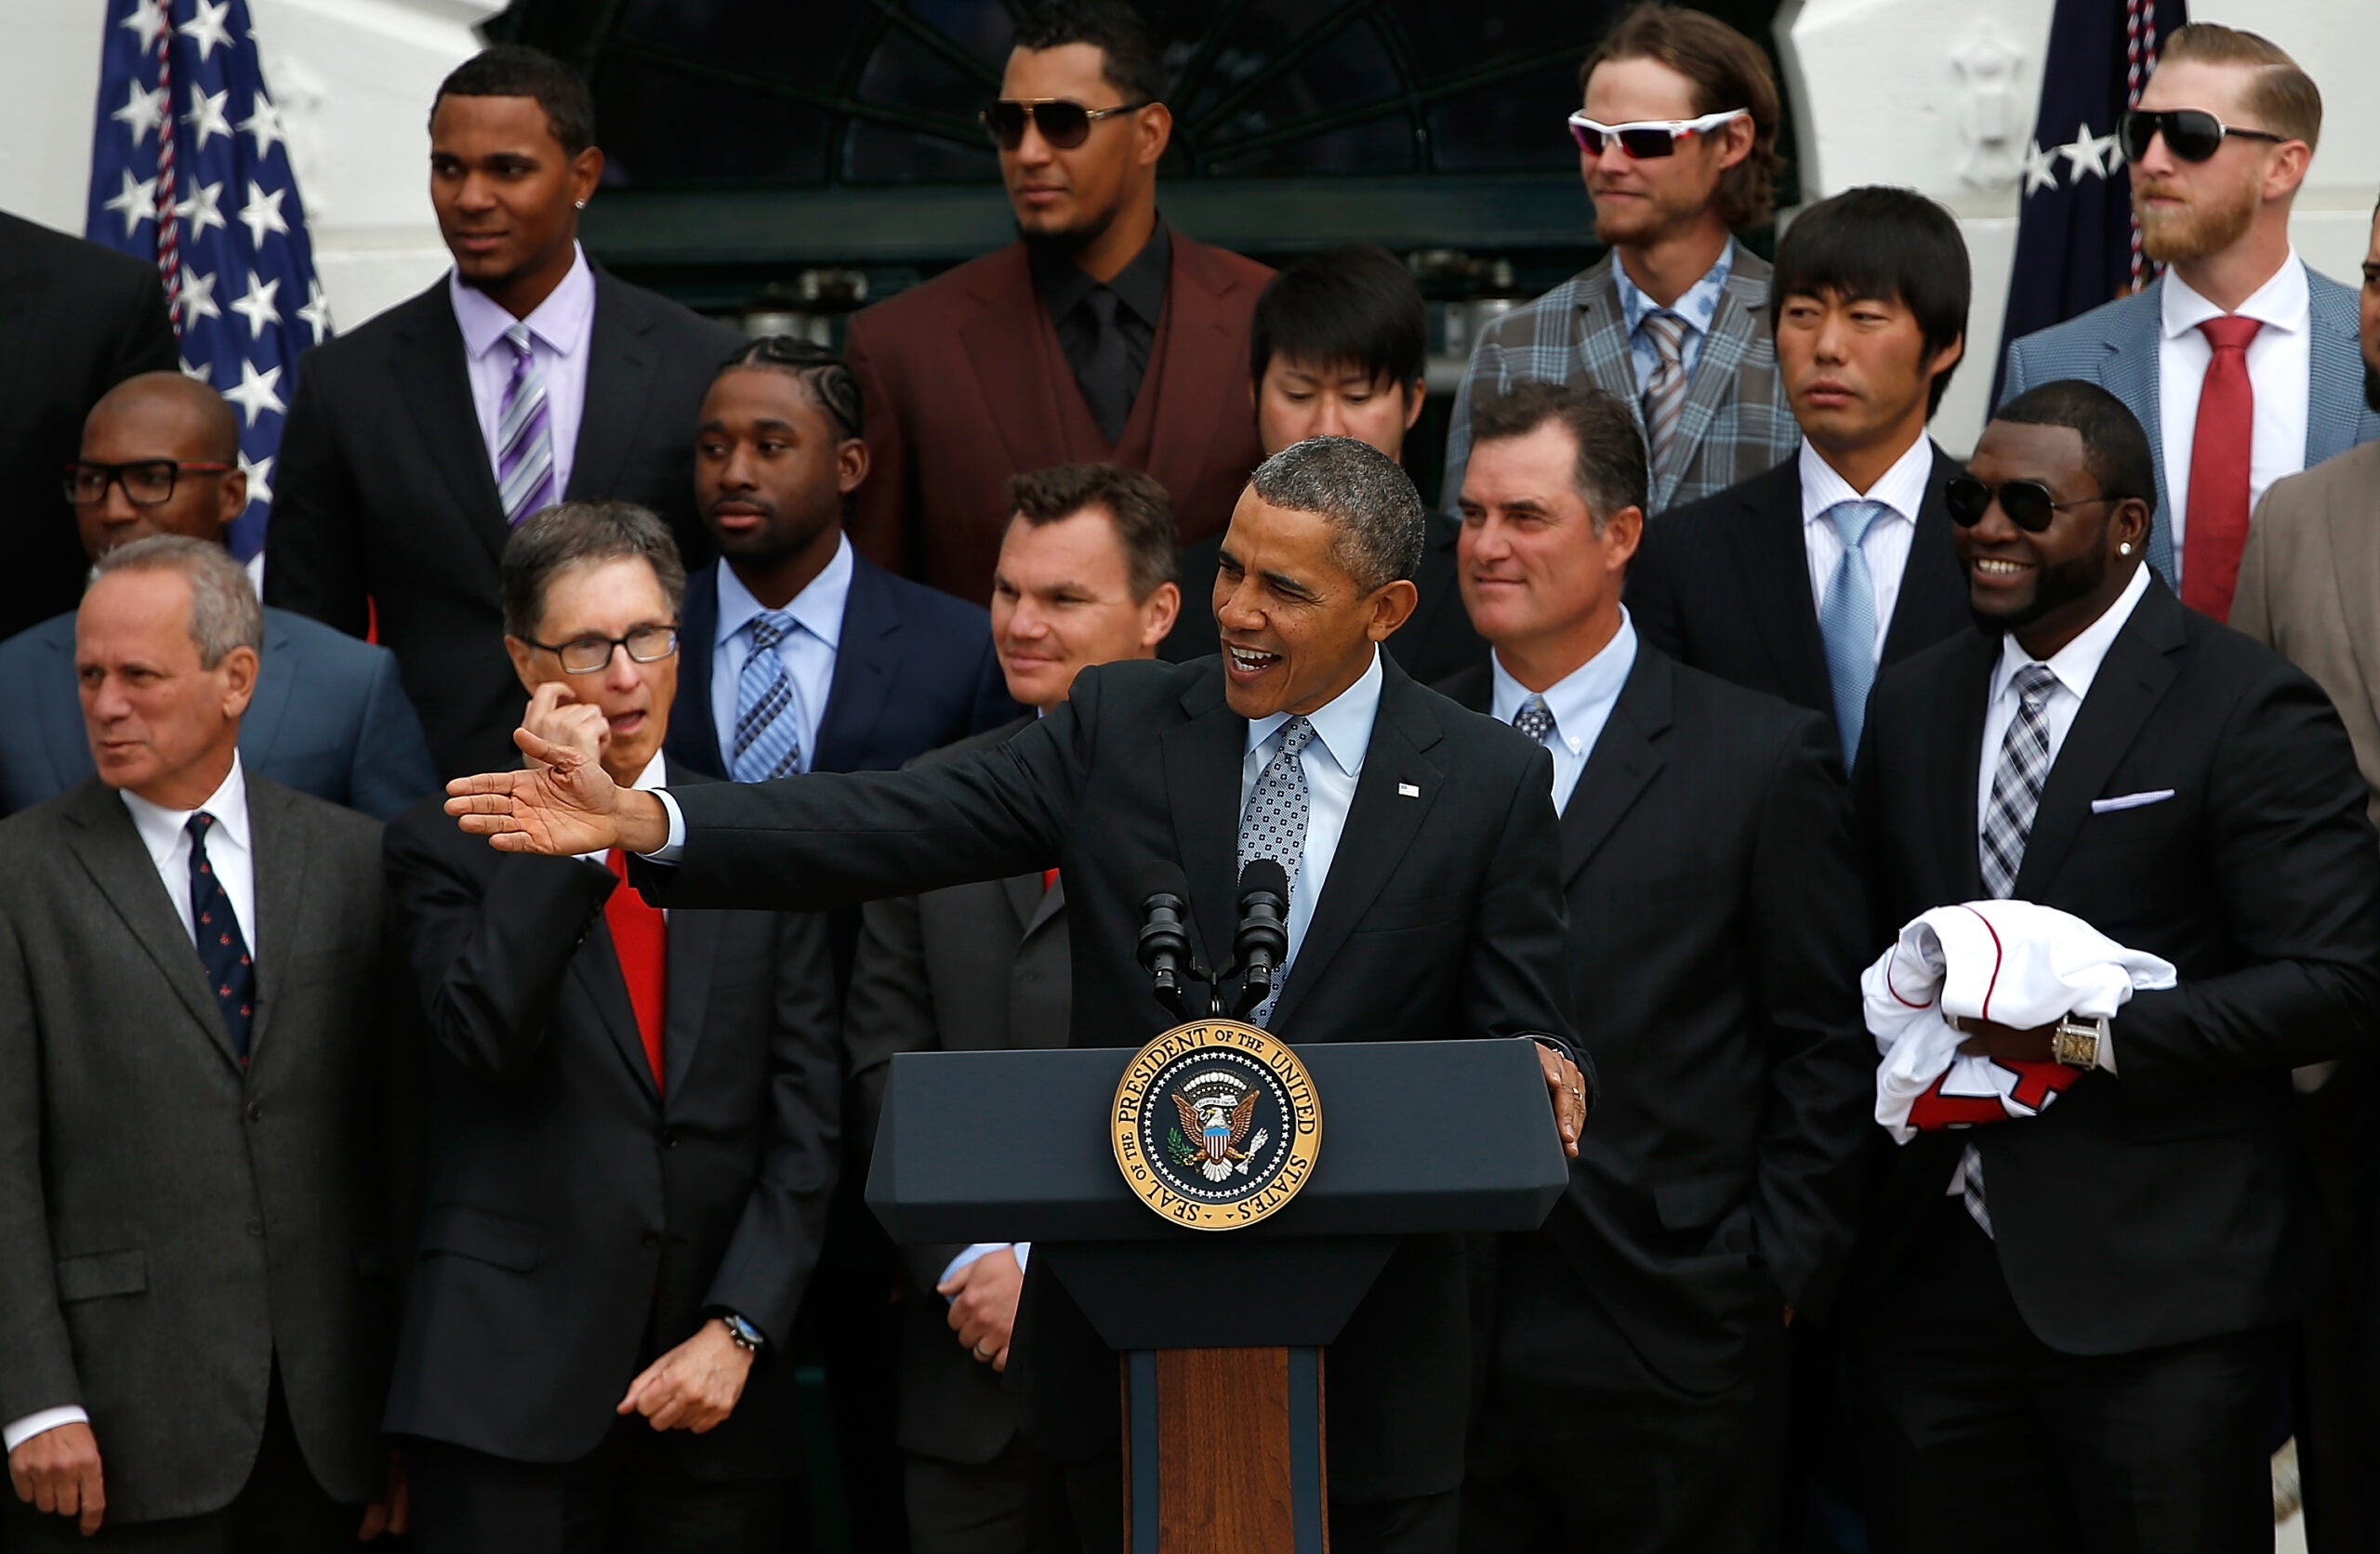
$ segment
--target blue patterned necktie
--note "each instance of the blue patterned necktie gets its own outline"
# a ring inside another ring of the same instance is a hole
[[[1264,768],[1252,789],[1241,821],[1236,864],[1242,873],[1255,859],[1269,858],[1280,863],[1295,897],[1310,814],[1310,791],[1300,756],[1316,731],[1304,716],[1293,716],[1282,726],[1280,748]],[[1276,971],[1274,992],[1249,1017],[1252,1024],[1265,1026],[1278,995],[1280,980]]]
[[[747,625],[752,645],[738,676],[734,748],[730,757],[731,775],[738,782],[759,782],[800,772],[802,749],[796,721],[792,678],[776,646],[796,628],[790,614],[781,611],[761,611]]]
[[[1555,720],[1542,695],[1531,692],[1517,709],[1512,721],[1514,728],[1533,742],[1542,744],[1554,726]]]
[[[190,863],[192,918],[196,950],[228,1031],[234,1052],[244,1065],[248,1060],[254,1000],[254,970],[245,939],[229,898],[209,860],[205,840],[216,819],[204,810],[192,815],[185,825],[192,841]]]
[[[496,474],[500,498],[509,526],[516,526],[534,512],[552,504],[554,458],[545,376],[536,362],[527,324],[516,323],[502,336],[517,357],[500,405],[497,437]]]
[[[1863,538],[1885,508],[1876,502],[1840,502],[1824,512],[1843,543],[1843,553],[1827,590],[1818,618],[1844,762],[1847,770],[1856,755],[1863,725],[1866,702],[1876,673],[1876,608],[1872,578],[1862,547]]]

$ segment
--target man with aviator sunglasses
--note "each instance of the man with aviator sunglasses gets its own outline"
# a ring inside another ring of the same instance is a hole
[[[1184,542],[1221,532],[1261,451],[1241,376],[1252,311],[1270,270],[1170,229],[1157,210],[1157,170],[1172,128],[1159,40],[1126,0],[1039,0],[1021,17],[997,99],[980,112],[1008,193],[1020,240],[860,312],[851,323],[846,356],[864,387],[871,475],[856,494],[852,540],[875,561],[979,605],[986,599],[1010,512],[1004,490],[1011,475],[1064,463],[1113,462],[1154,475],[1171,495]]]
[[[2322,103],[2313,81],[2279,47],[2254,33],[2202,22],[2175,31],[2136,104],[2117,125],[2145,254],[2168,268],[2149,287],[2010,345],[2003,390],[2010,399],[2043,382],[2075,376],[2116,393],[2149,433],[2157,476],[2148,560],[2188,605],[2221,620],[2229,616],[2252,507],[2276,481],[2380,436],[2380,414],[2363,402],[2353,292],[2305,266],[2288,236],[2292,207],[2320,135]]]

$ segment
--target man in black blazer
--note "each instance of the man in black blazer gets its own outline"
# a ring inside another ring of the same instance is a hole
[[[0,211],[0,514],[6,514],[7,567],[0,570],[0,638],[11,637],[51,616],[75,609],[89,565],[74,541],[71,510],[59,490],[59,470],[73,458],[86,413],[112,387],[141,372],[176,370],[180,357],[155,266],[135,257]]]
[[[1817,204],[1798,217],[1778,247],[1771,314],[1778,366],[1804,440],[1796,457],[1729,489],[1653,519],[1628,578],[1627,603],[1644,639],[1682,663],[1824,714],[1834,723],[1845,770],[1858,744],[1860,711],[1877,670],[1966,626],[1964,595],[1939,490],[1956,467],[1924,431],[1961,357],[1970,294],[1967,252],[1956,224],[1940,205],[1909,190],[1862,187]]]
[[[1777,1534],[1789,1321],[1824,1309],[1849,1245],[1872,1088],[1872,1052],[1859,1019],[1855,972],[1868,946],[1845,799],[1829,727],[1817,716],[1679,665],[1640,640],[1620,603],[1621,580],[1642,533],[1646,459],[1627,402],[1593,387],[1527,381],[1473,404],[1460,546],[1461,596],[1494,658],[1441,689],[1536,738],[1552,752],[1573,985],[1604,1097],[1563,1200],[1543,1230],[1478,1245],[1474,1312],[1483,1374],[1464,1490],[1465,1549],[1620,1548],[1720,1554],[1772,1547]]]
[[[0,1521],[13,1552],[122,1547],[163,1554],[319,1554],[386,1527],[389,1458],[378,1433],[390,1316],[389,1180],[379,823],[245,770],[238,725],[255,684],[264,626],[245,573],[217,543],[159,534],[112,551],[79,608],[76,653],[99,773],[61,797],[0,823],[0,1418],[12,1493],[0,1497]]]
[[[505,856],[471,842],[432,803],[391,825],[387,851],[391,910],[428,1019],[423,1215],[388,1406],[387,1429],[406,1440],[417,1545],[430,1551],[535,1548],[771,1551],[780,1548],[787,1481],[795,1470],[793,1366],[783,1352],[817,1249],[836,1174],[840,1063],[825,928],[815,915],[656,910],[617,885],[618,860]],[[685,577],[666,528],[628,505],[562,505],[527,520],[506,548],[507,646],[530,695],[528,725],[599,760],[622,784],[683,780],[660,755],[677,679],[668,644]]]
[[[449,810],[504,850],[567,852],[613,844],[647,856],[641,886],[666,903],[815,906],[1060,867],[1069,889],[1075,1042],[1136,1045],[1172,1023],[1135,960],[1144,869],[1170,861],[1188,878],[1194,945],[1211,956],[1229,947],[1241,824],[1260,786],[1285,809],[1302,784],[1310,824],[1294,828],[1286,981],[1268,1025],[1300,1042],[1458,1036],[1565,1039],[1570,1023],[1548,756],[1411,682],[1377,647],[1410,612],[1423,507],[1395,463],[1354,439],[1314,439],[1266,460],[1234,513],[1218,592],[1225,655],[1186,665],[1108,664],[1077,676],[1066,705],[996,749],[909,770],[650,795],[622,791],[591,763],[524,732],[522,748],[548,766],[457,783]],[[1331,1541],[1343,1550],[1451,1548],[1468,1380],[1461,1249],[1453,1237],[1406,1240],[1329,1351]],[[1116,1363],[1064,1292],[1038,1271],[1028,1274],[1018,1345],[1029,1432],[1069,1462],[1078,1525],[1096,1547],[1121,1532]],[[1587,1080],[1554,1046],[1540,1047],[1557,1127],[1572,1149],[1588,1105]],[[1260,825],[1248,839],[1279,846]]]
[[[1052,1554],[1076,1547],[1058,1465],[1025,1441],[1016,1401],[1000,1388],[1029,1246],[986,1244],[907,1246],[899,1420],[911,1546],[916,1554]],[[899,1051],[997,1049],[1063,1045],[1070,1023],[1071,967],[1064,882],[1053,869],[870,902],[845,1011],[853,1083],[858,1093],[857,1157],[871,1155],[891,1060]],[[1154,478],[1113,465],[1076,465],[1012,478],[1009,494],[1015,510],[995,570],[992,624],[1010,692],[1045,717],[1065,702],[1076,675],[1091,665],[1154,656],[1178,609],[1173,509]],[[1029,715],[922,757],[939,762],[996,746],[1032,724]]]
[[[706,560],[711,547],[690,502],[690,435],[704,386],[740,336],[591,267],[576,244],[577,212],[594,193],[602,168],[586,86],[563,66],[534,50],[504,45],[468,60],[443,83],[431,113],[430,196],[456,270],[428,291],[305,355],[284,436],[267,553],[265,600],[363,637],[370,630],[395,652],[443,777],[515,760],[509,739],[525,700],[499,648],[498,560],[509,528],[538,507],[561,499],[636,501],[666,517],[685,557]]]
[[[437,790],[427,744],[390,653],[302,616],[267,609],[263,650],[254,696],[241,721],[242,752],[248,770],[294,788],[386,820]],[[214,388],[177,372],[141,374],[111,390],[90,412],[73,479],[83,493],[72,506],[83,549],[92,562],[116,547],[159,533],[218,543],[249,500],[234,412]],[[95,769],[77,692],[74,612],[69,611],[0,644],[0,814],[30,808],[81,784]]]
[[[2268,1465],[2288,1336],[2307,1290],[2307,1185],[2292,1133],[2291,1068],[2372,1050],[2380,1021],[2380,860],[2348,739],[2320,688],[2283,660],[2184,607],[2143,563],[2155,488],[2147,436],[2121,402],[2096,385],[2061,380],[2019,395],[1985,429],[1953,504],[1979,635],[1942,643],[1887,674],[1873,696],[1853,799],[1872,874],[1876,942],[1934,907],[1998,894],[2065,910],[2122,944],[2173,962],[2179,985],[2135,994],[2108,1026],[2016,1031],[1975,1021],[1964,1049],[2003,1060],[2068,1062],[2082,1072],[2042,1114],[1887,1147],[1844,1301],[1851,1393],[1861,1418],[1871,1530],[1878,1549],[2238,1550],[2271,1539]]]

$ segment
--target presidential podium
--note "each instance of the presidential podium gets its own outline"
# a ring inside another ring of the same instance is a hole
[[[1535,1230],[1544,1220],[1568,1179],[1534,1044],[1502,1040],[1322,1044],[1294,1049],[1320,1103],[1320,1146],[1296,1195],[1262,1221],[1227,1231],[1189,1230],[1153,1212],[1126,1181],[1113,1128],[1130,1048],[901,1054],[892,1063],[866,1200],[897,1243],[1025,1241],[1122,1359],[1127,1548],[1136,1554],[1235,1549],[1255,1554],[1324,1554],[1325,1346],[1332,1342],[1404,1234]]]

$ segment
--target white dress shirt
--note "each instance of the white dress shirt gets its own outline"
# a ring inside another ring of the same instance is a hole
[[[2245,351],[2254,403],[2249,488],[2251,510],[2272,482],[2305,468],[2310,383],[2309,288],[2304,265],[2293,247],[2281,268],[2236,309],[2237,315],[2257,319],[2262,325]],[[2201,391],[2214,349],[2198,325],[2225,312],[2167,270],[2161,292],[2162,337],[2159,359],[2159,429],[2167,491],[2171,545],[2178,575],[2186,533],[2190,467]]]
[[[656,749],[645,767],[628,787],[641,791],[657,791],[666,786],[668,780],[666,757],[663,751]],[[581,860],[609,870],[608,850],[600,850],[575,855]]]
[[[126,790],[119,793],[195,955],[196,940],[191,895],[191,839],[185,828],[192,815],[204,810],[215,818],[207,836],[207,860],[228,899],[252,961],[257,955],[253,842],[243,767],[236,750],[227,777],[203,804],[189,810],[169,810]],[[12,1452],[26,1440],[70,1423],[88,1423],[84,1408],[69,1405],[41,1411],[15,1419],[0,1429],[0,1450]]]
[[[450,271],[449,296],[463,338],[469,386],[491,470],[496,469],[501,407],[518,359],[502,336],[517,322],[529,325],[533,358],[543,371],[552,449],[552,491],[557,501],[566,493],[583,414],[596,297],[595,282],[582,250],[575,250],[573,266],[552,293],[522,321]]]
[[[1638,639],[1624,607],[1618,631],[1593,656],[1542,693],[1554,723],[1543,741],[1554,758],[1553,800],[1557,815],[1562,812],[1637,659]],[[1492,691],[1491,712],[1498,720],[1510,724],[1531,692],[1509,673],[1498,656],[1491,655]]]
[[[1823,612],[1827,593],[1844,552],[1840,533],[1826,513],[1841,502],[1866,501],[1880,504],[1886,509],[1871,523],[1859,546],[1871,573],[1875,609],[1875,653],[1880,664],[1933,465],[1933,451],[1929,440],[1922,433],[1866,493],[1858,492],[1804,439],[1798,454],[1805,539],[1815,610]]]
[[[1276,974],[1275,986],[1285,986],[1328,876],[1361,772],[1382,694],[1384,678],[1377,645],[1369,665],[1349,688],[1306,718],[1316,731],[1298,757],[1309,789],[1309,813],[1304,847],[1291,889],[1287,928],[1288,950]],[[1243,814],[1263,770],[1280,748],[1280,734],[1291,714],[1280,712],[1250,722],[1240,784],[1240,810]]]
[[[831,689],[841,627],[854,568],[853,547],[844,535],[826,567],[786,607],[797,628],[781,638],[774,650],[786,665],[794,692],[792,708],[779,716],[793,718],[800,744],[800,770],[813,770],[819,730]],[[719,624],[714,638],[709,705],[722,756],[732,769],[739,678],[752,650],[747,626],[764,608],[724,561],[717,569]]]

